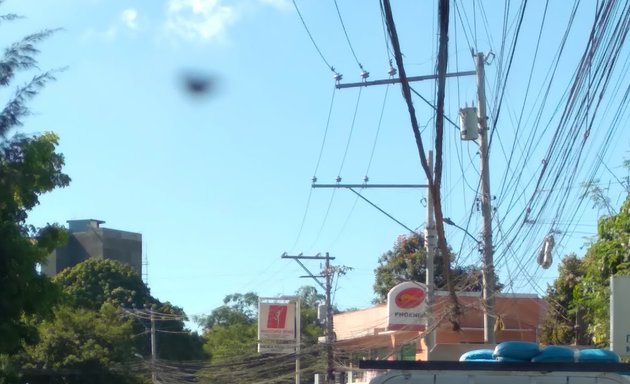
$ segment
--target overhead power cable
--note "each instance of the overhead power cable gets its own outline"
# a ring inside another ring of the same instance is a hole
[[[360,87],[359,90],[356,103],[352,121],[346,145],[343,156],[338,173],[337,183],[341,181],[341,174],[344,167],[347,156],[352,139],[358,111],[360,103],[362,92],[363,87]]]
[[[317,182],[317,175],[323,154],[327,138],[328,132],[330,125],[333,108],[334,104],[336,91],[336,87],[333,87],[333,89],[324,132],[317,161],[313,174],[312,181],[313,183]],[[301,237],[304,227],[310,206],[311,199],[312,195],[312,188],[309,188],[309,192],[307,200],[306,205],[299,229],[298,233],[294,242],[292,249],[296,246]]]
[[[363,67],[362,65],[358,59],[352,44],[349,37],[348,33],[339,8],[337,0],[333,0],[335,5],[336,10],[347,42],[353,56],[357,64],[362,71],[365,72]]]
[[[388,217],[406,229],[411,233],[416,233],[416,232],[385,211],[375,204],[373,203],[358,192],[356,191],[352,188],[347,188],[354,193],[360,198],[362,199]]]
[[[329,64],[313,37],[302,15],[296,2],[296,0],[293,0],[293,4],[300,19],[312,43],[320,57],[327,67],[336,75],[338,75],[338,74],[333,66]]]

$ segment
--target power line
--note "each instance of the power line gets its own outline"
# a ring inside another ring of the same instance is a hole
[[[359,60],[358,59],[351,42],[344,22],[342,17],[340,11],[337,1],[338,0],[334,0],[335,7],[347,42],[349,47],[356,62],[359,67],[363,72],[361,73],[362,77],[367,78],[367,76],[364,77],[364,73],[365,74],[369,75],[369,73],[365,72],[363,67]]]
[[[324,56],[314,39],[302,15],[296,2],[296,0],[293,0],[293,4],[304,27],[312,43],[320,57],[325,64],[331,71],[337,75],[338,75],[333,66],[331,66]]]

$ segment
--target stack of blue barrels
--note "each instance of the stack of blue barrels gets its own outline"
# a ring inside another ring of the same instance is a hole
[[[498,344],[494,350],[490,349],[479,349],[470,351],[465,353],[460,357],[459,361],[474,362],[526,362],[543,363],[547,362],[552,363],[587,362],[608,362],[617,363],[621,361],[619,355],[609,350],[601,349],[577,349],[566,346],[550,345],[541,348],[538,344],[532,342],[516,341],[510,341]]]

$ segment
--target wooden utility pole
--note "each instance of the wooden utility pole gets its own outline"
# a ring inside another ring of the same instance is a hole
[[[326,323],[326,342],[327,364],[327,383],[334,384],[335,380],[334,375],[334,367],[333,344],[334,340],[333,327],[333,316],[331,302],[331,294],[332,276],[333,272],[330,265],[330,258],[327,251],[325,261],[325,267],[324,274],[326,282],[326,292],[325,296],[326,306],[326,314],[327,318]]]
[[[295,373],[295,384],[301,384],[301,370],[300,361],[301,355],[300,357],[301,351],[301,313],[300,298],[296,296],[295,300],[296,322],[295,321],[296,343],[296,347],[295,352],[296,350]]]
[[[476,56],[478,107],[479,141],[480,143],[479,152],[480,152],[481,194],[480,199],[483,222],[482,237],[483,261],[483,295],[484,317],[484,342],[488,344],[495,344],[495,338],[494,332],[495,316],[494,310],[495,304],[495,275],[493,257],[492,226],[492,214],[489,169],[488,134],[486,109],[484,55],[480,51]]]
[[[309,274],[303,277],[312,278],[318,285],[324,289],[325,293],[326,317],[326,323],[325,334],[326,346],[325,344],[327,365],[326,376],[326,382],[330,384],[334,384],[335,380],[334,375],[334,334],[333,313],[331,301],[332,281],[333,276],[337,268],[330,266],[330,260],[336,259],[330,256],[327,251],[324,257],[319,254],[312,256],[305,256],[302,254],[295,256],[290,256],[285,253],[280,257],[284,258],[293,259]],[[320,275],[315,275],[300,261],[305,259],[316,260],[325,260],[325,267]],[[319,278],[324,278],[325,282],[323,285]],[[300,366],[296,366],[297,371]],[[298,377],[298,372],[295,376]]]

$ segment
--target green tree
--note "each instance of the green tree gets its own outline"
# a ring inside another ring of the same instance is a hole
[[[300,297],[301,319],[301,328],[303,343],[308,346],[317,344],[319,337],[323,335],[324,330],[323,325],[319,323],[318,316],[318,305],[325,303],[325,296],[319,293],[315,287],[309,286],[303,286],[296,291],[296,296]],[[333,312],[338,313],[337,308],[333,307]]]
[[[576,305],[583,309],[584,320],[587,325],[586,330],[591,337],[593,345],[603,347],[608,345],[609,335],[609,323],[610,277],[616,275],[630,275],[630,194],[617,213],[612,215],[601,218],[598,222],[598,239],[589,247],[583,260],[585,275],[579,287],[575,293]]]
[[[252,291],[244,294],[237,293],[228,295],[224,298],[223,305],[214,309],[207,317],[198,319],[198,323],[204,328],[204,335],[205,341],[204,350],[211,358],[216,360],[227,359],[244,356],[254,356],[257,352],[257,325],[258,295]]]
[[[98,310],[106,302],[110,302],[120,307],[127,308],[143,308],[145,304],[153,305],[159,302],[150,295],[149,290],[135,270],[130,266],[114,260],[106,259],[90,258],[70,268],[66,268],[54,277],[53,281],[62,288],[65,302],[70,306],[93,310]]]
[[[130,362],[139,360],[133,355],[132,321],[121,316],[120,310],[110,303],[106,303],[97,311],[71,307],[62,305],[55,308],[53,319],[40,322],[39,329],[40,341],[37,345],[27,348],[27,356],[26,370],[22,381],[34,383],[112,383],[142,383],[142,378],[132,373]]]
[[[237,324],[244,324],[248,325],[255,324],[257,320],[258,302],[258,295],[252,291],[244,294],[237,293],[228,295],[224,298],[222,306],[216,308],[206,317],[198,318],[197,321],[204,329],[211,329],[216,326],[232,325]]]
[[[590,338],[586,333],[583,317],[580,313],[580,308],[576,300],[576,290],[580,289],[581,281],[585,273],[582,261],[573,253],[563,258],[558,269],[559,274],[553,284],[547,288],[545,299],[547,303],[547,311],[541,327],[540,342],[548,344],[566,345],[576,343],[580,345],[590,345]]]
[[[550,310],[543,325],[542,335],[547,342],[576,342],[580,344],[601,347],[608,347],[609,335],[609,323],[610,277],[617,275],[630,275],[630,194],[617,212],[606,203],[607,211],[612,213],[599,219],[596,239],[589,247],[585,255],[581,260],[573,256],[565,257],[560,268],[560,273],[553,286],[548,289],[546,299]],[[593,195],[596,200],[602,197],[598,189],[598,196]]]
[[[0,240],[0,317],[0,353],[16,353],[23,343],[33,339],[34,333],[23,320],[25,316],[41,313],[50,310],[54,297],[54,290],[48,279],[38,273],[36,268],[39,263],[43,262],[50,251],[64,242],[64,230],[54,225],[39,229],[26,225],[27,213],[38,205],[40,196],[57,188],[67,186],[71,179],[61,171],[64,164],[64,156],[56,152],[58,137],[52,133],[29,135],[15,134],[14,130],[23,124],[23,118],[29,115],[27,101],[38,94],[47,83],[53,79],[53,72],[38,73],[24,84],[19,86],[0,111]],[[7,47],[0,58],[0,87],[10,86],[20,72],[37,69],[38,44],[53,34],[51,29],[26,36]],[[0,23],[20,19],[15,14],[0,15]]]
[[[146,336],[136,338],[135,347],[137,352],[145,356],[150,354],[150,345],[147,331],[150,327],[150,320],[148,308],[164,316],[155,316],[157,330],[158,356],[163,359],[174,360],[191,360],[205,357],[202,348],[203,342],[198,334],[186,330],[184,320],[188,320],[182,309],[167,302],[163,303],[151,296],[150,291],[135,270],[130,266],[114,260],[91,258],[71,268],[66,269],[54,277],[53,281],[60,287],[64,303],[73,308],[97,311],[105,304],[111,304],[118,308],[125,309],[128,316],[134,319],[134,332],[137,334],[145,332]]]
[[[375,281],[373,287],[376,297],[374,303],[382,303],[386,301],[388,292],[401,281],[410,280],[424,283],[426,279],[426,251],[424,247],[424,238],[422,234],[402,235],[398,237],[392,249],[387,251],[379,258],[377,267],[375,271]],[[475,266],[453,266],[451,271],[456,291],[482,291],[482,270]],[[443,266],[442,257],[438,251],[435,258],[435,283],[437,289],[445,289],[447,284]],[[495,289],[499,291],[504,287],[497,280]]]
[[[271,356],[257,354],[258,294],[251,292],[243,294],[239,293],[228,295],[224,298],[224,304],[214,310],[208,316],[196,320],[204,327],[204,349],[211,357],[211,365],[199,375],[200,380],[216,383],[251,382],[266,380],[279,383],[292,382],[294,366],[294,358],[290,356],[275,355]],[[324,299],[314,287],[304,286],[297,290],[296,295],[300,301],[302,344],[303,351],[307,351],[303,357],[302,368],[305,376],[313,374],[319,368],[317,338],[322,335],[322,327],[317,321],[317,307]],[[273,368],[269,368],[269,359],[273,359]]]

